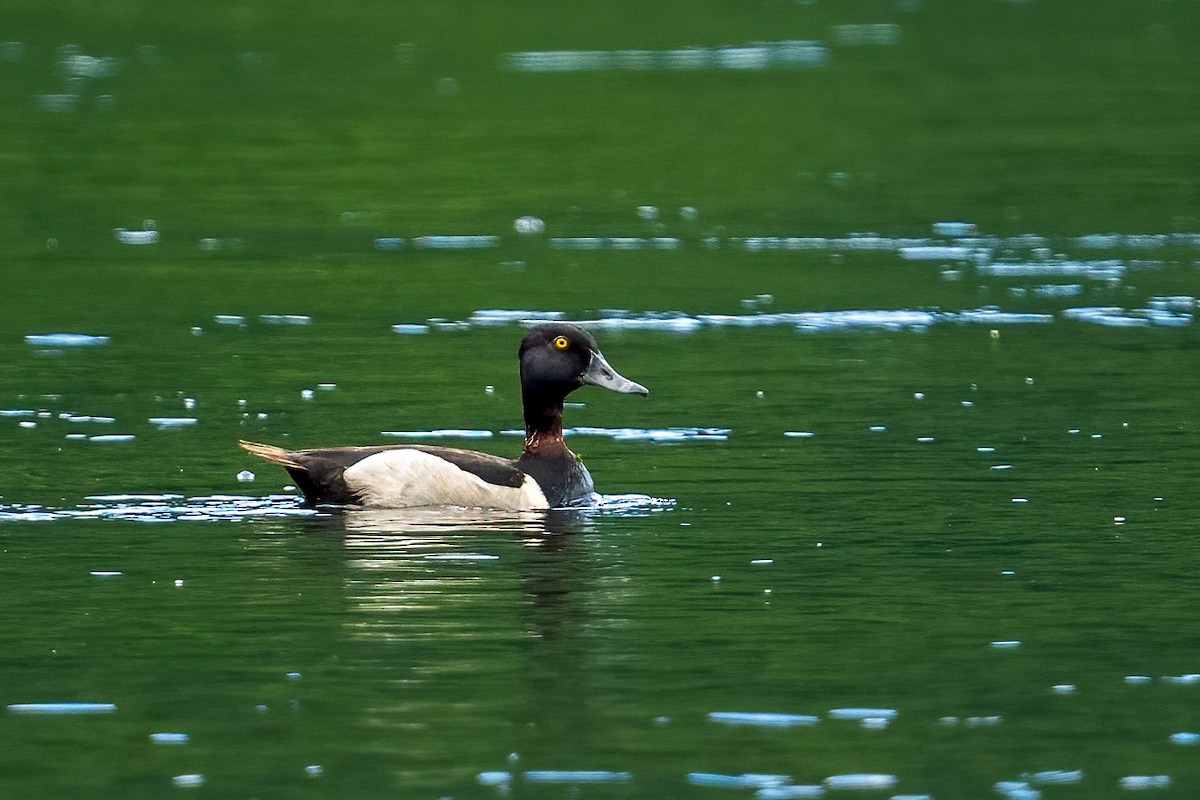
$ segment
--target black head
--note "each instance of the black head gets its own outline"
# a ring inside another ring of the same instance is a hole
[[[621,376],[609,365],[600,352],[593,337],[581,327],[565,323],[548,323],[534,326],[522,340],[519,351],[522,391],[563,397],[586,383],[623,393],[649,394],[646,388]]]

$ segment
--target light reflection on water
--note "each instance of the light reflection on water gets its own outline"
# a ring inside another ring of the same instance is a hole
[[[405,535],[405,546],[412,546],[411,534],[501,532],[535,534],[562,534],[590,532],[589,521],[596,516],[641,516],[672,508],[675,501],[638,494],[596,495],[591,503],[574,508],[527,512],[447,507],[425,507],[394,509],[307,506],[300,495],[270,495],[263,497],[232,495],[213,495],[188,498],[175,494],[113,494],[87,496],[86,501],[72,508],[17,503],[0,505],[0,521],[42,521],[100,519],[139,522],[227,522],[299,517],[322,518],[343,526],[347,532]]]

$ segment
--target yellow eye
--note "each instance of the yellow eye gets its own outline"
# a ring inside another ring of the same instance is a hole
[[[570,344],[567,338],[560,336],[555,339],[553,343],[555,348],[560,350],[564,350],[568,348]]]

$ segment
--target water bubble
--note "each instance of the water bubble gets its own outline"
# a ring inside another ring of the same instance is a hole
[[[990,647],[997,649],[1015,649],[1020,647],[1021,642],[1016,640],[1002,640],[1000,641],[994,641],[990,643]]]
[[[313,764],[305,767],[305,773],[310,777],[320,777],[324,771],[322,765]]]
[[[443,77],[436,82],[436,90],[439,95],[443,97],[453,97],[458,95],[460,91],[460,83],[456,78],[450,77]]]
[[[523,216],[516,219],[513,224],[515,232],[524,236],[531,236],[540,235],[545,232],[545,224],[543,220],[534,216]]]
[[[129,230],[117,227],[113,231],[114,238],[119,242],[128,245],[142,246],[156,244],[159,240],[159,235],[157,230]]]
[[[172,777],[172,781],[176,786],[185,787],[198,787],[203,785],[205,781],[204,775],[199,774],[185,774]]]
[[[512,781],[512,774],[506,771],[488,771],[479,773],[476,778],[481,785],[496,786],[506,785]]]
[[[657,207],[650,205],[642,205],[637,208],[637,215],[639,219],[646,220],[648,221],[658,219],[659,215],[659,211]]]
[[[300,393],[302,400],[312,400],[314,396],[314,393],[312,389],[303,389]]]
[[[1172,744],[1187,746],[1194,746],[1200,744],[1200,733],[1187,732],[1173,733],[1169,738]]]
[[[680,218],[686,221],[695,221],[698,219],[699,213],[695,207],[691,206],[685,206],[680,208],[679,213]]]

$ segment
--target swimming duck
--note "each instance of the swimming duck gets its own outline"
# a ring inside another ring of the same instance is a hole
[[[588,383],[621,393],[649,394],[646,388],[621,376],[608,364],[590,333],[577,326],[560,322],[534,326],[523,339],[518,350],[525,431],[524,453],[516,460],[463,449],[410,444],[332,448],[291,451],[268,445],[243,441],[239,444],[250,453],[286,468],[310,504],[328,503],[393,508],[442,505],[517,510],[548,509],[586,502],[594,495],[594,483],[586,467],[565,445],[562,426],[563,401],[573,391]]]

